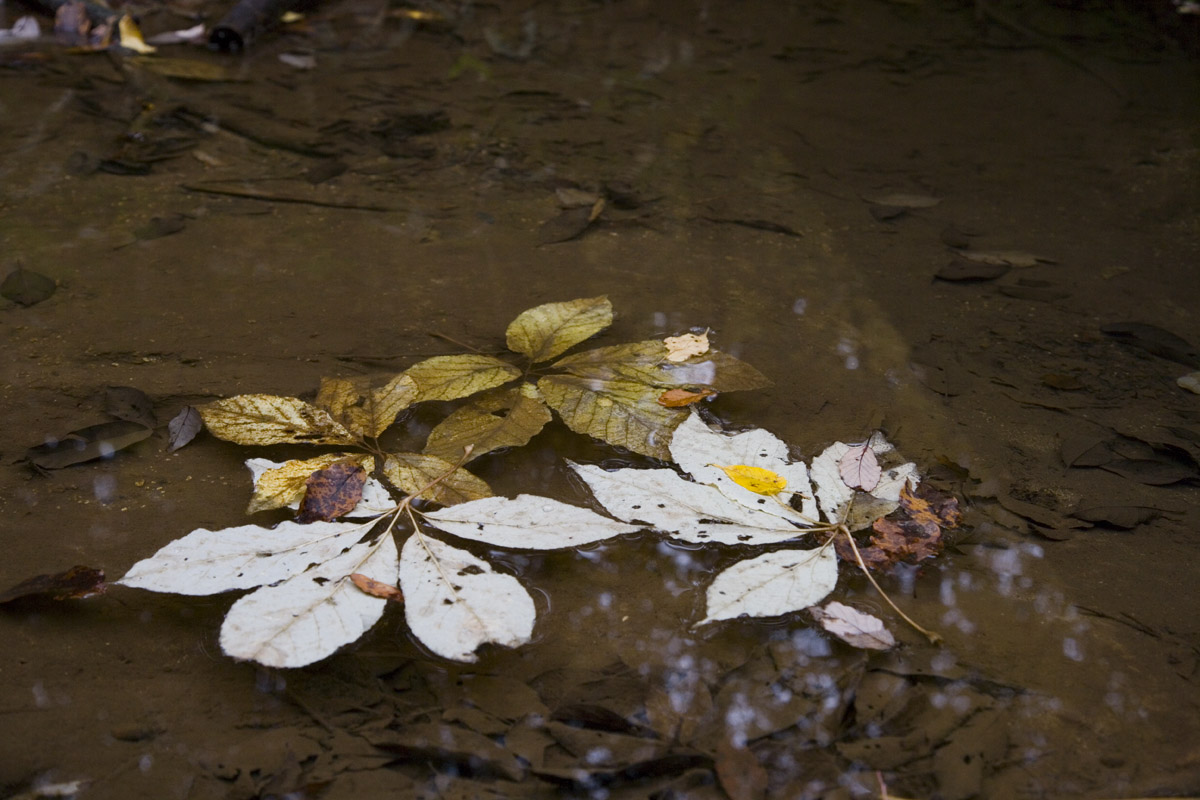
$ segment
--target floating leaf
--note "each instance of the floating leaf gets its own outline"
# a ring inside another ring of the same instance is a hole
[[[839,474],[848,488],[869,492],[876,488],[882,476],[882,470],[875,452],[867,441],[858,445],[851,446],[838,461]]]
[[[370,390],[367,380],[359,378],[323,378],[316,400],[316,405],[329,411],[330,415],[348,430],[359,436],[378,437],[393,423],[400,412],[417,400],[418,392],[416,383],[410,375],[401,372],[381,388]]]
[[[118,23],[119,41],[119,46],[138,54],[150,54],[156,52],[157,48],[146,44],[137,23],[126,13],[121,17]]]
[[[490,565],[467,552],[415,532],[405,543],[400,556],[400,584],[406,597],[405,610],[407,623],[415,636],[434,653],[445,658],[469,662],[476,661],[475,650],[486,642],[514,648],[530,640],[536,612],[532,598],[515,578],[495,572]]]
[[[624,469],[608,472],[596,466],[571,463],[572,468],[585,480],[598,501],[609,513],[626,522],[652,527],[687,542],[757,545],[779,543],[804,535],[805,530],[768,511],[767,504],[777,505],[764,497],[762,510],[742,504],[728,497],[715,487],[684,480],[672,469]]]
[[[448,506],[492,496],[491,490],[483,480],[462,468],[455,469],[454,464],[434,456],[410,453],[391,453],[385,460],[383,471],[388,480],[401,491],[444,506]],[[434,487],[425,488],[437,478],[443,478]]]
[[[776,616],[809,607],[819,602],[833,590],[837,580],[837,559],[831,547],[820,547],[812,550],[781,550],[739,562],[718,574],[707,590],[707,610],[705,618],[696,625],[745,615],[755,617]]]
[[[432,430],[425,445],[424,452],[455,463],[462,457],[465,446],[472,446],[471,459],[503,447],[514,447],[524,445],[550,421],[552,414],[540,397],[537,387],[524,382],[519,387],[493,390],[480,395],[448,416]]]
[[[852,446],[841,442],[835,442],[812,460],[810,472],[822,512],[828,521],[840,521],[847,504],[854,496],[854,490],[847,486],[841,475],[839,466],[842,459]],[[889,512],[899,504],[901,491],[906,481],[919,482],[915,464],[909,462],[882,470],[881,479],[867,495],[890,505],[877,513],[877,509],[872,506],[870,518],[863,518],[856,514],[854,523],[847,521],[852,530],[857,529],[858,523],[867,524],[873,519]],[[874,435],[868,443],[877,457],[891,452],[895,449],[882,435]],[[862,501],[856,501],[855,508],[865,505]]]
[[[308,665],[331,655],[343,646],[357,640],[379,620],[386,606],[385,600],[362,593],[348,577],[352,573],[362,573],[381,583],[395,583],[398,574],[396,545],[392,536],[386,535],[372,543],[359,543],[330,559],[277,585],[266,586],[238,600],[230,609],[221,628],[220,641],[223,652],[235,658],[250,660],[271,667],[290,668]]]
[[[316,521],[330,521],[350,512],[357,507],[362,497],[367,474],[361,465],[350,459],[343,459],[311,474],[307,479],[305,493],[295,521],[306,524]]]
[[[312,565],[335,557],[362,537],[369,525],[343,522],[316,522],[305,525],[286,520],[271,530],[254,524],[218,530],[198,529],[166,545],[149,558],[137,562],[117,583],[130,587],[189,595],[205,595],[275,583],[302,572]]]
[[[672,432],[686,416],[686,412],[665,408],[657,403],[658,389],[643,384],[624,381],[602,381],[585,379],[570,375],[550,375],[539,380],[538,388],[547,402],[573,431],[589,435],[613,445],[624,447],[635,452],[661,459],[669,458],[668,447]]]
[[[353,584],[361,591],[375,597],[396,602],[403,602],[403,594],[396,586],[378,581],[361,573],[353,573],[349,577]]]
[[[135,422],[120,420],[86,427],[72,432],[60,439],[27,449],[26,457],[29,462],[42,469],[57,469],[101,458],[109,458],[116,452],[149,437],[153,433],[150,428]]]
[[[513,351],[529,357],[533,363],[540,363],[556,356],[610,326],[613,318],[611,303],[605,295],[562,302],[545,304],[523,311],[508,327],[506,333],[507,346]]]
[[[22,268],[18,268],[8,274],[0,285],[0,296],[24,306],[28,307],[44,301],[54,294],[58,284],[52,279],[39,273]]]
[[[677,388],[668,390],[662,393],[657,400],[659,404],[669,408],[676,408],[693,405],[708,397],[715,396],[716,392],[710,389],[702,389],[695,391]]]
[[[700,334],[690,333],[675,337],[668,337],[663,342],[666,349],[666,360],[675,363],[683,362],[694,356],[698,356],[708,352],[709,347],[707,332]]]
[[[457,536],[501,547],[546,550],[580,546],[638,531],[638,526],[621,524],[587,509],[539,496],[521,495],[516,498],[492,497],[424,514],[427,520],[440,529]]]
[[[43,574],[23,581],[0,593],[0,605],[19,600],[36,599],[62,600],[81,599],[104,593],[106,588],[104,570],[78,565],[68,570],[53,575]]]
[[[342,425],[333,419],[328,412],[295,398],[262,394],[249,394],[231,397],[200,406],[198,409],[209,431],[219,438],[245,445],[265,445],[285,443],[336,444],[354,443],[355,437]]]
[[[189,443],[203,426],[203,420],[197,409],[187,405],[174,417],[168,422],[168,439],[169,451],[174,452]]]
[[[415,402],[452,400],[467,396],[501,385],[520,376],[522,371],[514,365],[490,356],[469,354],[433,357],[417,363],[402,373],[415,381],[418,391]]]
[[[578,377],[608,381],[615,380],[631,381],[666,387],[679,385],[670,372],[662,367],[666,362],[667,350],[662,341],[657,339],[625,344],[596,348],[565,357],[554,363],[555,368],[563,369]]]
[[[755,494],[766,496],[776,496],[787,487],[787,480],[777,473],[764,468],[738,464],[740,465],[722,466],[716,465],[736,484]]]
[[[246,513],[252,513],[286,507],[298,507],[305,494],[308,479],[315,473],[341,461],[349,461],[369,472],[374,468],[374,458],[363,454],[347,453],[332,453],[303,460],[292,460],[280,463],[262,459],[251,459],[246,462],[252,473],[254,491]],[[394,506],[385,490],[379,487],[384,497],[371,496],[367,499],[383,499],[387,504],[378,511]],[[370,509],[358,509],[360,515],[368,514]]]
[[[896,646],[896,640],[880,619],[833,600],[824,607],[812,607],[810,612],[823,628],[851,646],[863,649],[886,650]]]
[[[869,568],[878,571],[886,571],[901,561],[912,563],[938,555],[944,547],[942,528],[955,528],[961,519],[956,500],[921,483],[915,493],[907,482],[900,494],[899,501],[900,507],[890,517],[874,520],[869,546],[858,546],[858,554]],[[844,560],[857,561],[850,544],[839,538],[836,543],[839,556]]]

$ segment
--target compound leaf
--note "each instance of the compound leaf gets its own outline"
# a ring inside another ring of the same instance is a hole
[[[506,338],[508,348],[529,358],[534,363],[540,363],[556,356],[608,327],[613,321],[612,306],[606,295],[541,305],[523,312],[507,327]]]

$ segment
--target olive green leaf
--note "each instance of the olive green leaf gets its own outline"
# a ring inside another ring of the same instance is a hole
[[[470,459],[502,447],[515,447],[524,445],[551,420],[552,414],[541,398],[536,385],[524,383],[518,387],[497,389],[481,394],[467,405],[453,412],[434,428],[429,435],[424,452],[455,463],[461,457],[465,447],[471,445]]]
[[[579,377],[603,380],[627,380],[665,388],[681,386],[705,386],[721,392],[761,388],[771,385],[771,381],[752,366],[726,353],[712,349],[679,363],[667,361],[668,349],[662,340],[647,340],[639,342],[598,348],[567,356],[552,365]]]
[[[383,474],[390,482],[405,493],[446,506],[492,496],[490,488],[484,481],[463,468],[454,469],[454,464],[435,456],[411,453],[389,453],[384,463]],[[434,486],[421,492],[424,487],[442,476],[446,476]]]
[[[421,402],[435,400],[446,401],[468,396],[503,384],[520,376],[522,371],[514,365],[490,356],[470,354],[433,357],[417,363],[402,373],[416,383],[417,394],[413,402]]]
[[[301,500],[305,493],[306,483],[313,474],[339,461],[350,460],[361,466],[369,473],[374,467],[374,460],[370,455],[349,453],[331,453],[304,460],[291,460],[276,468],[264,470],[255,480],[254,491],[246,512],[252,513],[286,507]]]
[[[508,326],[506,333],[507,344],[510,349],[528,357],[534,363],[540,363],[556,356],[608,327],[613,321],[612,305],[605,295],[592,298],[583,298],[565,302],[544,304],[524,311]]]
[[[356,437],[326,411],[295,398],[262,394],[246,394],[223,399],[196,407],[212,435],[238,444],[265,445],[284,443],[332,444],[347,444],[356,442]]]
[[[568,375],[550,375],[539,380],[538,387],[546,401],[573,431],[583,433],[638,453],[665,460],[670,460],[669,444],[674,430],[688,415],[688,410],[667,408],[656,402],[661,390],[645,384],[631,381],[607,381]]]

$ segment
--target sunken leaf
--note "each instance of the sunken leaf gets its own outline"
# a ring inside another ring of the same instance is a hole
[[[290,668],[308,665],[331,655],[343,646],[357,640],[379,620],[387,604],[386,600],[363,593],[349,577],[358,573],[381,583],[394,584],[398,574],[397,552],[393,537],[386,534],[373,542],[355,544],[346,551],[277,585],[266,586],[238,600],[229,611],[222,626],[220,640],[223,651],[234,658],[251,660],[270,667]]]
[[[210,432],[219,438],[239,444],[264,445],[285,443],[338,444],[354,443],[356,437],[326,411],[295,398],[262,394],[246,394],[223,399],[199,406],[198,410]]]
[[[556,356],[608,327],[613,321],[612,306],[606,295],[541,305],[522,312],[508,327],[506,334],[507,345],[513,351],[529,357],[533,363],[540,363]]]
[[[540,397],[537,387],[525,382],[520,387],[500,389],[484,393],[448,416],[431,431],[423,452],[455,463],[463,456],[465,446],[472,446],[470,459],[503,447],[514,447],[524,445],[550,421],[552,414]]]
[[[417,363],[402,373],[416,383],[417,394],[413,402],[454,400],[501,385],[520,376],[522,371],[514,365],[490,356],[473,354],[436,356]]]
[[[589,435],[613,445],[620,446],[641,454],[661,459],[669,458],[669,444],[672,432],[686,417],[686,410],[666,408],[656,402],[659,393],[654,387],[627,381],[609,381],[585,379],[570,375],[550,375],[539,380],[538,388],[547,402],[573,431]]]
[[[775,616],[809,607],[819,602],[833,590],[837,580],[837,559],[832,547],[821,547],[809,550],[780,550],[739,562],[718,574],[708,589],[706,617],[697,625],[742,616],[760,617]]]
[[[622,524],[584,508],[537,496],[521,495],[516,498],[492,497],[424,514],[431,524],[457,536],[502,547],[544,550],[581,546],[639,530],[638,526]]]
[[[457,504],[492,496],[491,490],[483,480],[464,469],[435,456],[411,453],[390,453],[385,461],[383,471],[388,480],[405,493],[446,506]],[[439,478],[443,479],[434,486],[425,488]]]
[[[475,649],[487,642],[514,648],[530,640],[536,613],[532,598],[514,577],[495,572],[490,565],[466,551],[415,532],[405,543],[400,555],[400,586],[405,597],[406,619],[410,629],[424,645],[436,654],[446,658],[469,662],[476,661]]]

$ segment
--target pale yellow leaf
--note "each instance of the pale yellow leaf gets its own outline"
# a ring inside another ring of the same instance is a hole
[[[148,54],[155,53],[157,48],[146,44],[137,23],[128,15],[123,15],[118,22],[119,38],[119,43],[122,48],[141,54]]]
[[[247,513],[283,508],[301,500],[304,494],[307,480],[313,473],[326,468],[339,461],[348,460],[360,465],[370,473],[374,468],[374,459],[370,455],[347,453],[331,453],[309,459],[287,461],[281,467],[265,470],[257,479],[254,492],[247,508]]]
[[[701,355],[709,351],[707,331],[701,334],[694,334],[690,333],[679,336],[666,338],[663,342],[667,350],[666,359],[671,362],[676,363],[682,362],[694,356]]]
[[[520,376],[522,371],[514,365],[490,356],[469,354],[433,357],[417,363],[402,373],[414,381],[418,392],[413,402],[453,400],[504,384]]]
[[[417,400],[418,388],[414,379],[408,374],[402,373],[392,378],[388,383],[372,392],[370,396],[372,402],[369,406],[370,425],[367,432],[372,436],[378,436],[394,422],[399,412],[407,408]]]
[[[601,296],[541,305],[524,311],[507,327],[506,338],[509,349],[528,357],[535,363],[550,359],[608,327],[613,322],[612,306],[606,296]]]
[[[286,443],[335,444],[353,443],[356,439],[345,427],[332,418],[328,412],[295,398],[262,394],[246,394],[223,399],[196,407],[209,431],[219,438],[240,444],[263,445]]]
[[[738,485],[756,494],[772,496],[777,494],[787,488],[787,480],[782,476],[768,469],[740,464],[727,466],[713,465],[724,471],[726,475]]]
[[[538,388],[548,403],[571,429],[648,456],[663,459],[670,459],[669,445],[673,431],[688,415],[688,410],[667,408],[656,402],[661,392],[655,387],[628,381],[607,381],[581,378],[569,375],[550,375],[538,381]]]
[[[390,453],[384,463],[383,473],[391,483],[405,493],[446,506],[492,496],[490,488],[484,481],[461,467],[455,469],[454,464],[432,455],[409,453]],[[428,490],[423,488],[439,478],[443,479]]]
[[[467,405],[453,412],[434,428],[429,435],[424,452],[454,463],[462,457],[465,446],[472,446],[471,459],[502,447],[517,447],[525,444],[551,420],[552,414],[541,398],[536,386],[525,382],[520,387],[499,389],[482,394]]]
[[[398,413],[412,403],[417,395],[416,384],[408,374],[400,373],[383,386],[372,391],[366,378],[323,378],[315,404],[329,411],[332,417],[350,431],[359,436],[377,437],[393,423]]]

